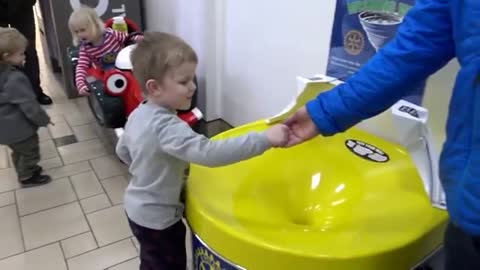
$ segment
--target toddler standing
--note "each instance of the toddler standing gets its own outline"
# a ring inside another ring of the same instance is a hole
[[[190,162],[212,167],[226,165],[260,155],[271,147],[283,147],[288,141],[289,129],[284,125],[274,126],[264,132],[253,132],[240,137],[214,141],[196,133],[183,121],[177,117],[176,111],[189,108],[196,88],[193,81],[198,60],[196,54],[190,46],[177,37],[164,33],[146,33],[144,38],[133,51],[131,55],[134,75],[142,87],[146,99],[129,117],[123,134],[120,138],[116,148],[117,155],[128,165],[132,178],[126,190],[124,204],[132,231],[140,244],[141,270],[186,270],[185,227],[181,220],[184,208],[180,200],[183,173]]]

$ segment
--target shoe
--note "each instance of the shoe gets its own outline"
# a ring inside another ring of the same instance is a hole
[[[43,168],[40,166],[37,165],[35,166],[34,175],[38,175],[42,173],[43,172]]]
[[[27,187],[31,187],[43,185],[48,183],[51,181],[51,177],[47,175],[34,174],[33,176],[28,179],[21,181],[20,182],[21,186],[25,188]]]
[[[52,99],[47,95],[42,92],[38,97],[37,99],[40,104],[45,105],[49,105],[53,103]]]

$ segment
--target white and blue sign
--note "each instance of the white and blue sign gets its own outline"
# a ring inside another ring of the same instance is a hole
[[[327,71],[327,75],[345,81],[373,56],[377,51],[394,37],[398,28],[401,24],[405,15],[414,4],[415,0],[337,0]],[[413,103],[420,105],[422,101],[425,84],[424,82],[411,91],[411,95],[403,98]]]
[[[194,234],[192,234],[193,264],[194,270],[244,270],[244,268],[237,266],[232,263],[225,260],[225,259],[221,258],[219,254],[212,252],[210,248],[205,244]]]

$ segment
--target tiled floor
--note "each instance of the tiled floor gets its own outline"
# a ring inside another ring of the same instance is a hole
[[[39,48],[42,84],[47,92],[54,100],[54,104],[45,107],[55,125],[40,130],[42,160],[40,164],[54,180],[47,185],[33,188],[21,189],[17,182],[15,172],[12,168],[9,151],[5,146],[0,147],[0,270],[94,270],[98,269],[127,270],[138,269],[138,248],[131,234],[122,206],[123,193],[128,183],[127,170],[114,155],[111,141],[102,129],[96,124],[84,98],[76,99],[67,99],[54,74],[50,72],[43,60],[42,49]]]

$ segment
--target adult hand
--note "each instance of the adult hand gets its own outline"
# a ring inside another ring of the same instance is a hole
[[[296,145],[311,139],[317,136],[319,132],[315,124],[307,112],[306,107],[302,107],[296,112],[288,119],[287,119],[285,123],[290,129],[289,139],[286,145],[288,147]]]

